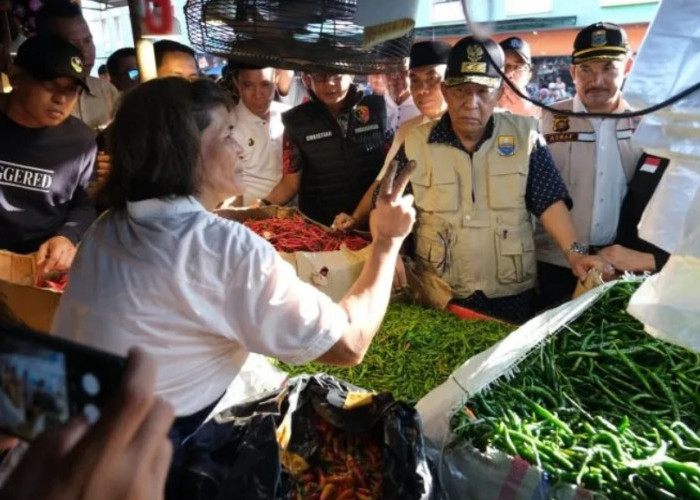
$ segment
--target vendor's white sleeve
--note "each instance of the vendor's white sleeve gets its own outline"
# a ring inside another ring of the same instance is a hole
[[[338,341],[349,326],[349,320],[345,310],[320,291],[299,279],[292,266],[283,260],[271,246],[255,236],[260,242],[252,246],[245,259],[234,268],[234,275],[225,300],[226,315],[237,338],[248,351],[266,355],[291,364],[303,364],[314,360],[324,354]],[[241,287],[240,283],[247,283],[247,287]]]

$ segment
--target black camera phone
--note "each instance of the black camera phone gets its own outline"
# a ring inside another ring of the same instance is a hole
[[[102,407],[118,390],[125,368],[125,358],[101,351],[46,334],[36,332],[24,327],[8,327],[0,330],[0,431],[31,441],[45,430],[60,425],[76,414],[83,414],[91,424],[99,418]]]

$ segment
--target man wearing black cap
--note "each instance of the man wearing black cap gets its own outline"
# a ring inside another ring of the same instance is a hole
[[[642,151],[632,145],[630,139],[636,128],[636,121],[632,119],[594,118],[571,117],[543,111],[542,129],[554,159],[574,202],[572,217],[582,244],[579,251],[586,253],[589,246],[600,247],[610,245],[615,241],[622,202]],[[627,36],[623,29],[613,23],[596,23],[581,30],[575,39],[572,60],[571,72],[577,92],[574,98],[554,104],[555,108],[568,111],[615,114],[631,110],[620,92],[628,67],[630,54]],[[545,307],[569,298],[575,286],[568,264],[558,252],[555,243],[539,227],[536,237],[540,283],[540,306]]]
[[[275,187],[282,177],[282,139],[284,128],[281,115],[290,107],[274,100],[278,76],[274,68],[238,64],[233,71],[233,80],[237,88],[240,99],[234,109],[235,125],[233,136],[243,149],[240,164],[242,179],[245,187],[241,201],[243,205],[250,205],[267,195]]]
[[[504,73],[508,78],[518,89],[522,93],[526,95],[528,94],[526,87],[532,78],[531,57],[531,52],[529,44],[524,40],[518,37],[510,37],[499,43],[505,54],[505,60]],[[502,97],[499,101],[499,107],[520,115],[539,118],[540,114],[540,108],[519,96],[505,83]]]
[[[282,114],[282,119],[285,129],[283,139],[283,178],[266,198],[261,200],[261,204],[283,205],[298,195],[299,208],[305,215],[325,225],[331,225],[336,214],[353,210],[374,180],[381,168],[393,135],[387,126],[386,109],[383,97],[373,95],[365,96],[352,83],[352,76],[344,74],[313,73],[305,76],[312,99]]]
[[[58,37],[37,35],[20,46],[15,62],[16,70],[12,77],[13,90],[3,104],[0,116],[0,225],[0,248],[20,253],[38,252],[38,264],[46,271],[68,267],[72,261],[76,245],[95,216],[94,210],[89,202],[86,191],[93,170],[96,148],[93,134],[85,124],[70,115],[81,91],[86,89],[81,53],[76,47]]]
[[[449,287],[456,304],[517,324],[530,318],[536,271],[531,214],[539,218],[556,241],[578,275],[584,276],[589,268],[603,261],[584,257],[574,252],[577,238],[567,208],[571,201],[533,119],[506,112],[493,112],[502,93],[502,81],[496,68],[504,65],[504,52],[495,42],[467,37],[458,42],[450,51],[443,89],[448,111],[440,120],[413,127],[396,157],[401,169],[411,160],[417,162],[411,181],[418,217],[414,229],[415,257],[424,279],[442,279]]]
[[[441,84],[443,80],[448,56],[451,47],[448,43],[439,41],[422,41],[414,44],[411,49],[409,60],[409,74],[410,90],[413,101],[421,114],[404,123],[398,129],[381,171],[351,215],[344,213],[339,214],[334,218],[333,227],[340,230],[349,230],[361,225],[366,224],[371,208],[373,194],[404,141],[407,132],[417,125],[440,118],[446,110],[446,104],[441,89]]]
[[[83,15],[79,3],[68,0],[51,0],[43,3],[36,16],[36,23],[37,33],[43,35],[56,35],[73,44],[81,51],[86,79],[87,90],[81,94],[72,114],[83,121],[94,130],[100,130],[107,126],[113,117],[118,96],[118,91],[110,82],[90,76],[93,67],[95,63],[95,45],[88,25]]]

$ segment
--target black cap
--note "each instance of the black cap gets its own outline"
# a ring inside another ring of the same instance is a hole
[[[509,51],[517,53],[523,60],[526,64],[531,65],[531,52],[529,44],[524,40],[518,37],[510,37],[500,42],[499,46],[500,45],[504,52]]]
[[[26,40],[18,49],[14,65],[21,68],[36,80],[44,81],[64,77],[72,78],[78,81],[84,89],[88,89],[84,73],[84,65],[80,50],[75,46],[59,37],[52,35],[36,35]]]
[[[629,44],[626,32],[618,25],[611,23],[603,22],[599,22],[586,27],[579,32],[574,42],[574,49],[572,55],[572,63],[575,65],[594,59],[621,60],[628,56],[629,48]]]
[[[491,39],[478,39],[469,35],[461,40],[450,50],[444,83],[447,87],[466,83],[473,83],[495,88],[501,85],[501,78],[493,63],[502,70],[504,66],[505,56],[500,46]]]
[[[413,44],[410,51],[409,64],[409,69],[423,66],[447,64],[448,60],[448,56],[452,46],[449,43],[440,41],[421,41]]]

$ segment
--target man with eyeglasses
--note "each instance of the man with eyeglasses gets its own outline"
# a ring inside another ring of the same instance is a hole
[[[3,103],[0,115],[0,226],[0,248],[19,253],[37,252],[37,262],[42,272],[68,268],[72,262],[76,247],[84,232],[95,218],[95,213],[88,199],[87,188],[93,171],[96,149],[94,137],[88,126],[70,114],[81,92],[87,90],[81,53],[76,47],[56,36],[38,35],[29,39],[19,47],[11,80],[14,89]]]
[[[522,323],[532,315],[536,269],[531,215],[538,217],[557,243],[576,274],[584,277],[590,267],[600,264],[603,260],[584,257],[576,252],[577,238],[568,210],[571,200],[533,119],[506,112],[494,112],[503,90],[503,82],[493,63],[502,69],[505,59],[502,49],[492,40],[467,37],[458,42],[450,51],[442,89],[447,105],[447,112],[439,120],[420,125],[410,130],[396,157],[400,172],[411,160],[417,164],[411,176],[411,184],[418,216],[414,230],[415,258],[422,280],[442,281],[445,288],[451,290],[454,303],[490,316],[515,323]]]
[[[131,47],[119,49],[111,54],[107,60],[106,65],[110,76],[111,82],[121,93],[125,92],[133,88],[139,84],[139,76],[137,56],[135,49]]]
[[[283,137],[283,177],[275,188],[261,201],[262,205],[284,205],[298,195],[299,208],[305,215],[325,225],[331,225],[336,215],[342,212],[352,212],[376,177],[382,166],[393,135],[387,125],[386,109],[383,97],[371,95],[366,96],[352,84],[352,76],[345,74],[312,73],[303,75],[312,100],[281,114],[285,130]]]
[[[524,40],[518,37],[510,37],[499,43],[505,54],[505,60],[504,73],[508,78],[518,89],[523,95],[529,95],[526,87],[532,77],[532,67],[531,52],[529,44]],[[539,118],[540,114],[540,108],[517,95],[510,86],[504,83],[502,98],[499,101],[499,107],[520,115]]]
[[[408,75],[411,96],[420,114],[402,124],[397,131],[381,171],[351,215],[344,213],[338,214],[334,219],[333,228],[347,231],[366,224],[370,213],[373,194],[404,141],[407,132],[418,125],[440,118],[446,109],[446,104],[441,89],[441,84],[443,80],[448,56],[451,47],[447,42],[437,41],[421,41],[414,44],[410,50]]]

